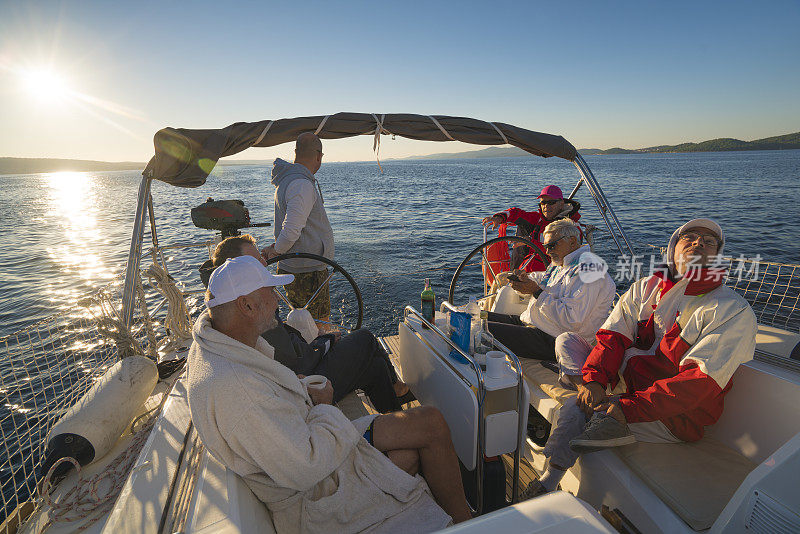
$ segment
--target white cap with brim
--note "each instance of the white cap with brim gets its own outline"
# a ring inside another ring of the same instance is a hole
[[[278,275],[273,274],[255,258],[251,256],[241,256],[229,259],[225,263],[214,270],[209,279],[208,290],[212,298],[206,300],[206,307],[210,308],[231,302],[241,296],[247,295],[261,288],[286,285],[294,281],[294,276],[290,274]]]

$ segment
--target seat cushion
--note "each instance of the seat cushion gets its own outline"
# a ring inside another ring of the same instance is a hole
[[[655,494],[693,529],[700,530],[710,528],[747,475],[756,467],[755,463],[716,440],[706,437],[697,442],[674,444],[639,443],[615,449],[618,455],[647,485]]]
[[[751,460],[714,439],[706,437],[697,442],[673,444],[638,443],[614,450],[630,468],[655,494],[694,530],[709,529],[746,477],[757,466]],[[521,358],[520,362],[529,387],[537,387],[551,398],[562,404],[567,400],[576,396],[576,392],[562,387],[559,383],[557,374],[542,366],[538,360]],[[624,393],[624,381],[620,382],[611,394]]]
[[[558,374],[542,366],[540,361],[527,358],[519,358],[524,376],[530,387],[542,389],[541,390],[547,395],[562,404],[569,398],[577,395],[576,391],[567,389],[560,385],[558,379]]]
[[[530,387],[535,387],[540,389],[547,395],[561,404],[563,404],[567,399],[576,397],[578,393],[574,390],[566,389],[559,383],[558,374],[542,366],[539,360],[524,358],[520,358],[520,362],[524,376]],[[620,380],[616,387],[611,392],[611,394],[622,394],[625,390],[625,386],[624,381]]]

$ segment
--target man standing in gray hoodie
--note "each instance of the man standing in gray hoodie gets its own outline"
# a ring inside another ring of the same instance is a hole
[[[281,254],[300,252],[315,254],[330,259],[334,259],[334,247],[333,232],[325,210],[321,191],[314,175],[320,168],[323,154],[321,141],[315,133],[307,132],[297,137],[294,163],[289,163],[279,158],[274,163],[271,182],[276,187],[274,199],[274,221],[275,243],[261,251],[267,260]],[[308,259],[292,259],[279,262],[278,273],[292,273],[296,280],[286,287],[287,294],[294,307],[304,307],[320,286],[325,285],[307,308],[314,318],[326,322],[330,320],[330,300],[327,279],[327,268],[320,262]]]

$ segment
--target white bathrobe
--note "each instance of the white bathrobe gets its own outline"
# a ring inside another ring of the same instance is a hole
[[[293,372],[273,359],[274,349],[259,336],[256,348],[249,347],[214,329],[206,312],[200,316],[193,329],[194,342],[189,353],[187,388],[192,420],[204,445],[226,466],[241,476],[255,494],[270,510],[278,533],[303,532],[315,533],[348,532],[431,532],[445,527],[452,520],[433,500],[424,479],[408,475],[367,442],[356,428],[338,408],[328,405],[313,405],[305,388]]]

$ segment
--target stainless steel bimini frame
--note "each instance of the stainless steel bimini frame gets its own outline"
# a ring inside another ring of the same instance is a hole
[[[585,183],[618,249],[621,255],[634,256],[634,251],[621,225],[597,181],[585,161],[580,154],[576,154],[575,159],[573,163],[579,171],[581,178],[571,193],[568,198],[572,199],[583,183]],[[624,250],[620,240],[624,241],[627,251]]]
[[[151,200],[151,191],[152,176],[143,174],[138,193],[137,209],[134,221],[134,225],[126,271],[122,303],[122,320],[129,329],[133,319],[133,305],[135,293],[135,285],[141,257],[141,248],[144,230],[145,218],[147,216],[148,204]],[[150,224],[156,224],[152,220]]]
[[[483,459],[485,455],[485,445],[484,440],[485,432],[484,401],[486,393],[485,382],[482,370],[473,357],[465,352],[443,332],[436,326],[425,319],[420,312],[411,306],[406,306],[404,310],[404,323],[409,316],[414,316],[432,332],[446,342],[448,346],[462,356],[470,365],[475,373],[478,384],[477,396],[478,400],[478,442],[476,464],[476,496],[477,514],[482,513],[484,472],[483,471]],[[507,354],[511,358],[517,378],[517,411],[518,415],[517,428],[518,433],[523,433],[525,428],[523,418],[525,404],[524,387],[524,380],[521,365],[517,356],[487,332],[483,332],[482,341],[488,345]],[[519,474],[521,455],[521,443],[525,442],[522,435],[518,435],[517,446],[514,452],[512,492],[512,503],[517,502],[519,491]],[[419,340],[430,348],[433,353],[469,387],[472,387],[472,381],[453,365],[448,355],[439,354],[419,332],[411,328]],[[450,303],[446,301],[441,304],[442,311],[459,311]]]

